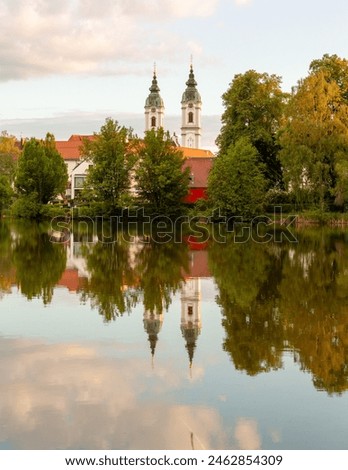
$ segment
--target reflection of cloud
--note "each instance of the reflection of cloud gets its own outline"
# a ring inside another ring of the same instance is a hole
[[[243,450],[244,449],[261,449],[261,440],[258,431],[257,426],[257,422],[252,419],[240,418],[236,424],[235,433],[235,437],[237,441],[237,445],[239,449]]]
[[[276,429],[272,430],[271,429],[270,433],[272,441],[272,442],[276,443],[280,443],[281,441],[281,431]]]
[[[93,345],[53,344],[49,345],[27,340],[1,339],[0,344],[1,365],[0,374],[0,421],[5,424],[0,429],[0,440],[18,449],[64,449],[75,448],[98,449],[190,449],[193,441],[195,448],[226,448],[226,439],[220,417],[216,411],[207,407],[180,405],[166,401],[166,393],[173,385],[168,380],[169,373],[165,374],[157,365],[153,374],[148,374],[147,360],[118,358],[99,355],[100,346]]]

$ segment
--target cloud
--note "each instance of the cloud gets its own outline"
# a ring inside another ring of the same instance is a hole
[[[235,4],[239,6],[242,6],[247,5],[252,3],[252,0],[234,0]]]
[[[183,38],[167,30],[169,22],[184,18],[210,16],[215,10],[219,0],[150,0],[146,3],[142,0],[65,0],[58,2],[47,0],[0,0],[0,22],[2,26],[0,32],[0,80],[22,79],[53,74],[99,73],[122,73],[126,64],[134,64],[128,68],[128,73],[139,69],[139,65],[162,57],[174,59],[177,50],[186,46]]]

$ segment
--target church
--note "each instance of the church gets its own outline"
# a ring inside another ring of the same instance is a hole
[[[191,64],[188,78],[181,102],[181,143],[174,133],[173,142],[182,153],[185,159],[183,168],[190,168],[190,190],[185,202],[192,203],[206,197],[208,175],[213,163],[214,155],[211,151],[201,148],[201,137],[202,133],[201,120],[202,103],[195,78],[192,65]],[[89,167],[91,163],[81,154],[81,147],[84,138],[93,138],[93,136],[72,135],[67,141],[56,141],[56,147],[66,163],[69,177],[69,187],[66,195],[73,200],[81,190]],[[144,128],[145,132],[154,129],[165,128],[164,123],[165,108],[158,84],[156,70],[154,70],[150,91],[145,103],[145,123]]]

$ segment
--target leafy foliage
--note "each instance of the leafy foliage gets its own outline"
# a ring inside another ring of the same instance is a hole
[[[15,185],[20,196],[26,198],[28,197],[38,204],[46,204],[53,199],[59,194],[65,192],[68,177],[66,166],[61,156],[56,149],[54,136],[48,133],[45,140],[41,141],[33,138],[26,142],[22,153],[19,158],[15,181]]]
[[[338,85],[343,99],[346,104],[348,104],[348,60],[340,58],[335,53],[334,55],[324,54],[321,59],[313,60],[310,65],[310,74],[315,75],[319,72],[324,72],[327,81],[334,82]]]
[[[342,160],[342,155],[347,155],[348,147],[348,108],[343,99],[340,88],[336,82],[330,79],[326,71],[318,70],[318,72],[310,74],[307,78],[300,82],[297,90],[291,98],[288,108],[288,120],[280,136],[282,148],[280,155],[284,170],[284,178],[295,195],[299,204],[313,202],[324,209],[332,190],[336,186],[337,172],[336,164],[338,159]],[[343,175],[342,170],[339,175]]]
[[[16,141],[15,137],[10,135],[6,132],[2,132],[0,136],[0,174],[8,179],[12,183],[14,178],[15,172],[16,161],[19,157],[20,151],[19,147],[16,145]]]
[[[133,145],[134,136],[131,129],[119,126],[118,122],[108,118],[105,123],[91,141],[85,141],[84,146],[83,153],[92,164],[89,170],[85,184],[84,199],[103,203],[106,212],[112,213],[122,206],[122,199],[128,191],[130,187],[130,176],[135,160],[135,155]]]
[[[279,149],[276,140],[276,135],[282,121],[286,95],[281,90],[280,86],[281,80],[279,76],[258,73],[254,70],[250,70],[245,73],[236,75],[229,88],[222,97],[225,110],[222,116],[222,127],[216,142],[219,147],[220,154],[225,154],[230,146],[242,137],[247,137],[257,149],[260,162],[264,163],[264,173],[271,186],[281,182],[281,166],[277,155]]]
[[[262,209],[266,188],[266,181],[263,172],[263,166],[259,163],[258,153],[247,138],[240,138],[236,143],[231,145],[226,153],[217,157],[208,179],[208,196],[213,209],[219,209],[221,214],[226,215],[230,215],[241,216],[245,218],[251,218],[259,214]]]
[[[156,214],[160,214],[171,215],[179,211],[182,206],[182,200],[187,195],[189,187],[189,169],[182,170],[184,160],[181,152],[174,147],[169,135],[162,128],[158,130],[151,130],[146,133],[144,141],[139,148],[139,159],[137,165],[135,176],[139,198],[141,202],[148,206],[151,211]]]
[[[11,200],[11,199],[13,192],[8,179],[5,175],[0,174],[0,216],[5,208],[9,207]]]

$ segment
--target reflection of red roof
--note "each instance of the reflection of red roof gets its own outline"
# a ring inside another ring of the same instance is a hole
[[[81,150],[83,143],[84,139],[93,140],[95,136],[88,135],[82,136],[84,135],[72,135],[68,141],[56,141],[56,147],[57,151],[61,154],[64,160],[78,160],[81,156]]]
[[[208,176],[213,164],[213,157],[207,158],[197,157],[194,158],[187,158],[184,163],[183,168],[189,167],[191,172],[192,181],[189,187],[196,188],[206,188],[207,186]]]
[[[188,235],[190,236],[184,237],[184,241],[186,242],[189,247],[190,250],[204,250],[207,248],[208,244],[208,240],[202,240],[202,238],[191,235]]]
[[[208,267],[208,250],[202,250],[198,251],[194,251],[190,251],[190,256],[189,271],[185,274],[185,278],[196,277],[212,277]]]
[[[66,269],[63,273],[61,277],[61,278],[57,284],[57,286],[67,287],[69,291],[76,292],[79,290],[79,281],[78,270],[74,269]]]

